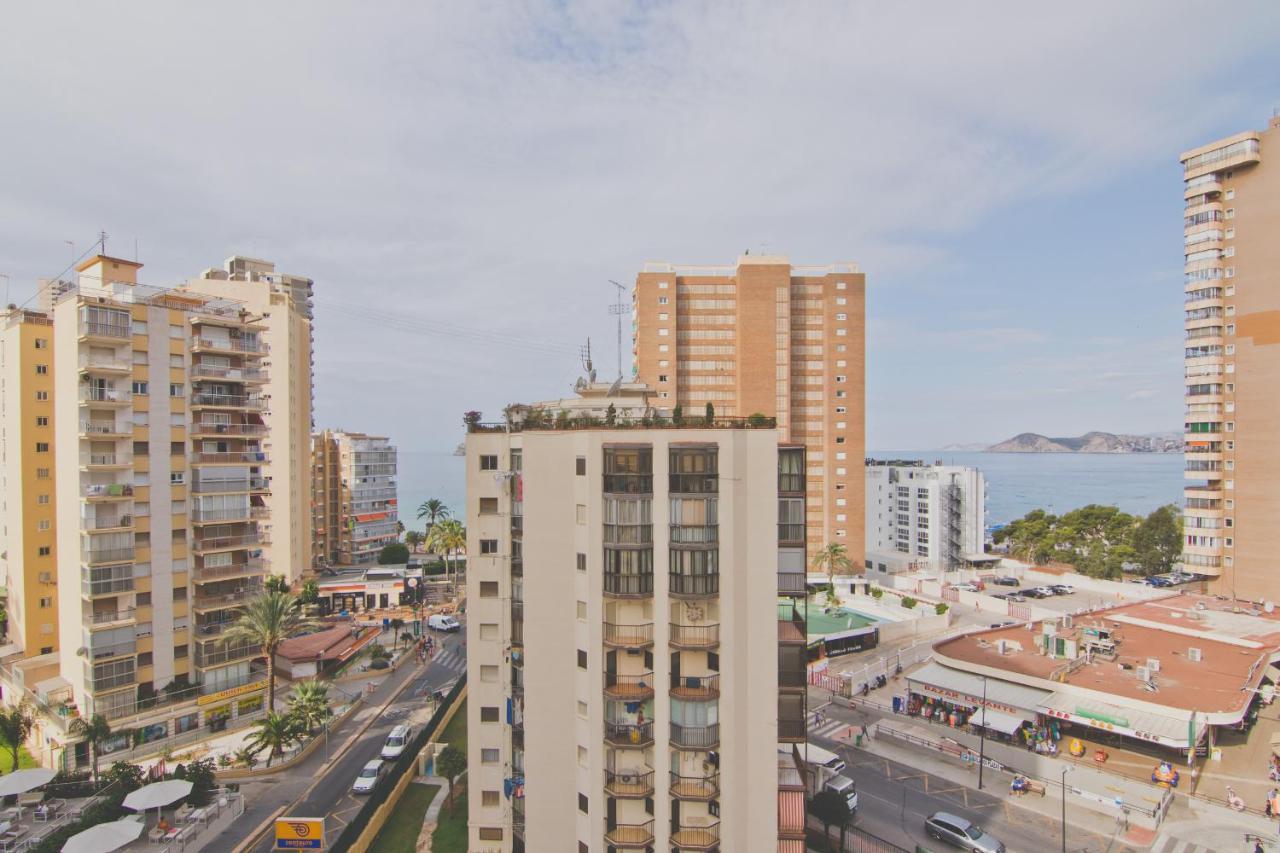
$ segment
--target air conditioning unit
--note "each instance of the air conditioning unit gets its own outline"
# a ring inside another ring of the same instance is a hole
[[[1202,651],[1200,648],[1192,647],[1188,649],[1187,656],[1189,661],[1199,663],[1202,659]]]
[[[1159,659],[1153,658],[1148,658],[1146,665],[1151,672],[1155,673],[1160,671],[1160,663]]]
[[[1136,671],[1137,679],[1142,682],[1150,682],[1151,672],[1148,667],[1140,666],[1135,669]]]

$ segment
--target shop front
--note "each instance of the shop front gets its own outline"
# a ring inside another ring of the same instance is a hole
[[[1148,711],[1124,707],[1094,699],[1063,692],[1054,692],[1039,707],[1042,722],[1059,733],[1059,737],[1076,737],[1106,741],[1121,745],[1126,738],[1132,746],[1144,745],[1161,747],[1187,754],[1193,744],[1198,744],[1208,734],[1206,725],[1197,726],[1191,717],[1180,719],[1159,715]]]
[[[1019,745],[1026,744],[1026,732],[1034,728],[1036,719],[1035,705],[1050,692],[948,668],[931,662],[907,677],[908,691],[906,697],[894,697],[894,711],[954,728],[974,727],[984,729],[987,737]]]

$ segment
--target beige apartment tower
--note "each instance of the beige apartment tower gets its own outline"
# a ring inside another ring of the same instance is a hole
[[[743,255],[733,267],[701,267],[648,262],[637,276],[633,297],[633,373],[656,391],[656,406],[669,413],[678,405],[685,416],[701,416],[710,402],[718,415],[744,418],[757,413],[776,419],[782,441],[804,446],[807,452],[807,547],[810,554],[833,542],[844,545],[856,566],[864,561],[865,341],[865,277],[852,263],[813,268],[792,266],[786,257]]]
[[[1188,569],[1211,577],[1211,590],[1249,601],[1276,600],[1274,559],[1280,551],[1280,343],[1280,155],[1280,116],[1276,116],[1266,131],[1242,133],[1181,154],[1185,188],[1185,289],[1186,475],[1183,560]]]
[[[324,430],[312,436],[313,468],[312,503],[314,544],[313,551],[317,562],[329,565],[358,565],[375,563],[384,545],[398,541],[398,504],[396,483],[397,451],[387,438],[337,430]]]
[[[714,851],[778,849],[803,851],[803,798],[789,754],[784,782],[781,752],[804,740],[804,620],[784,588],[804,591],[803,525],[778,526],[781,469],[792,500],[803,504],[803,448],[781,448],[771,420],[754,429],[730,423],[653,427],[621,415],[611,424],[600,419],[607,397],[590,420],[530,422],[472,427],[467,437],[469,851]],[[644,411],[643,396],[615,401],[617,412]],[[587,386],[583,395],[604,397],[608,384]],[[779,535],[790,539],[783,559]]]

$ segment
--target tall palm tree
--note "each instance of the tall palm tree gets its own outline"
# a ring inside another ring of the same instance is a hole
[[[315,679],[310,679],[297,684],[288,700],[290,714],[309,732],[314,730],[331,716],[330,703],[328,695],[329,686]]]
[[[827,545],[816,554],[812,562],[813,567],[826,571],[829,582],[833,582],[833,576],[838,570],[842,573],[851,573],[853,568],[852,562],[848,556],[846,546],[836,543],[832,543]]]
[[[277,591],[265,591],[245,605],[239,618],[226,630],[225,641],[228,645],[240,643],[261,645],[265,657],[268,686],[268,712],[275,711],[275,671],[274,656],[281,642],[313,627],[316,623],[302,614],[299,599],[290,593]]]
[[[452,512],[439,498],[429,498],[419,505],[416,518],[427,520],[427,533],[440,520],[449,518]]]
[[[465,553],[466,545],[466,530],[464,525],[456,519],[444,519],[431,527],[428,533],[428,549],[434,553],[445,555],[446,565],[452,568],[452,557],[458,553]],[[456,570],[450,580],[456,581]]]
[[[82,717],[74,718],[68,728],[68,733],[88,743],[90,753],[92,777],[96,784],[99,777],[98,771],[99,751],[101,744],[113,736],[113,732],[110,723],[105,717],[99,714],[95,714],[87,720]]]
[[[301,728],[298,723],[292,716],[269,711],[266,716],[254,722],[254,729],[245,740],[245,746],[257,753],[268,751],[267,767],[270,767],[272,760],[283,755],[287,747],[301,739]]]
[[[19,758],[22,747],[34,728],[35,721],[31,711],[30,703],[24,698],[19,705],[7,708],[0,712],[0,738],[3,738],[5,747],[10,751],[12,762],[11,773],[19,768]]]
[[[389,625],[396,640],[397,648],[399,647],[400,637],[400,629],[403,628],[406,623],[403,619],[397,617],[390,620]]]

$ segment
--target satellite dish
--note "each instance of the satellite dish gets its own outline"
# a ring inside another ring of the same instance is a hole
[[[610,387],[606,395],[608,397],[614,397],[619,393],[622,382],[622,377],[620,376]]]

